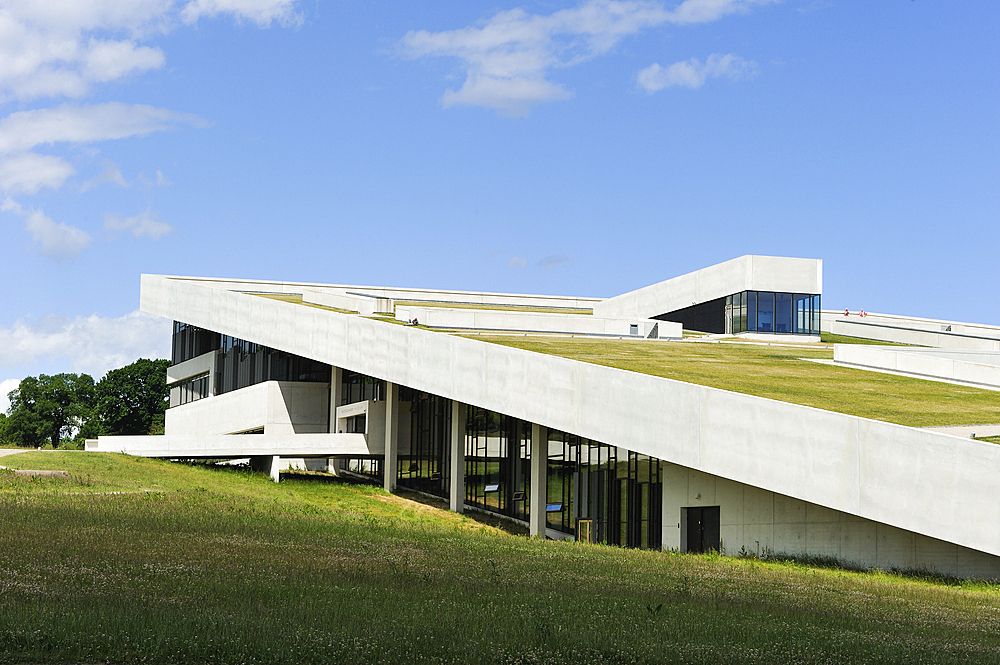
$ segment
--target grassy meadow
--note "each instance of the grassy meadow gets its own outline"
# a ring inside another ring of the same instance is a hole
[[[0,470],[0,662],[13,663],[661,663],[967,663],[1000,661],[1000,588],[986,584],[960,583],[710,556],[683,555],[528,539],[443,510],[435,502],[317,475],[289,475],[276,485],[260,474],[96,453],[32,452],[3,458],[11,468],[68,469],[71,479],[22,479]]]
[[[832,348],[731,343],[663,342],[556,337],[495,336],[477,335],[475,339],[632,371],[803,405],[915,427],[949,425],[1000,423],[1000,395],[994,391],[813,362],[817,360],[833,360]]]

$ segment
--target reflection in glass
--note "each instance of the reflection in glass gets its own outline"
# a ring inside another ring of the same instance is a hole
[[[803,334],[815,336],[820,335],[820,295],[748,291],[744,291],[725,298],[726,332],[733,334],[744,332],[757,332],[787,334]]]

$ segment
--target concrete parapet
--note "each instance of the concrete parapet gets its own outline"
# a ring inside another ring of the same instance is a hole
[[[615,319],[575,314],[460,308],[397,306],[395,318],[400,321],[411,321],[415,318],[422,325],[434,328],[570,334],[648,338],[662,338],[681,339],[683,326],[679,323],[646,319]]]
[[[941,349],[922,349],[918,348],[856,344],[836,344],[834,348],[834,359],[836,363],[888,371],[917,376],[995,388],[1000,388],[1000,352]]]

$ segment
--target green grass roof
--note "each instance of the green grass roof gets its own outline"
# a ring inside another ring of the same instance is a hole
[[[475,339],[606,366],[888,422],[918,427],[944,425],[1000,423],[1000,393],[969,387],[819,363],[811,360],[833,360],[832,348],[801,345],[792,347],[739,343],[669,342],[580,338],[475,335]]]

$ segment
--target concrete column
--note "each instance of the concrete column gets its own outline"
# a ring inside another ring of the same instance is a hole
[[[544,538],[546,530],[547,480],[547,457],[548,453],[547,434],[547,428],[532,422],[531,433],[531,459],[530,482],[529,521],[530,535]]]
[[[328,433],[338,433],[336,412],[342,400],[342,368],[331,366],[330,402],[329,411],[329,418]],[[339,462],[334,458],[327,458],[327,472],[337,476]]]
[[[385,442],[383,467],[384,481],[384,488],[390,492],[394,491],[396,486],[398,461],[398,424],[397,420],[398,410],[398,386],[392,382],[386,381],[385,385],[386,389],[385,397],[386,405]]]
[[[460,513],[464,512],[465,488],[465,441],[466,405],[452,399],[450,454],[449,460],[450,470],[450,510]]]
[[[328,431],[331,433],[337,433],[337,423],[336,412],[342,401],[342,369],[338,367],[331,367],[331,374],[330,399],[330,410]]]
[[[252,470],[267,472],[274,482],[279,482],[279,468],[280,456],[256,456],[250,458],[250,465]]]

